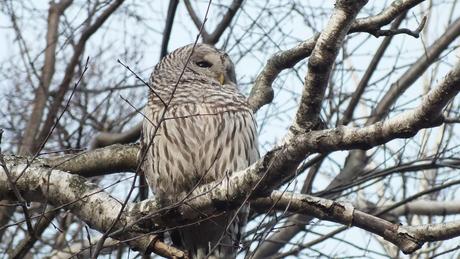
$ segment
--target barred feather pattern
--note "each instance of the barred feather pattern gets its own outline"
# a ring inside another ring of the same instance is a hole
[[[224,60],[227,56],[213,47],[203,44],[197,44],[193,50],[193,45],[188,45],[169,54],[157,65],[150,79],[150,84],[154,91],[150,92],[148,103],[144,111],[142,148],[147,154],[142,168],[157,199],[164,207],[177,202],[199,185],[221,179],[239,170],[246,168],[259,158],[257,140],[256,125],[253,114],[244,97],[233,82],[222,84],[214,77],[184,67],[192,52],[197,56],[215,52]],[[235,217],[235,211],[229,211],[218,217],[210,215],[211,219],[197,219],[199,223],[180,228],[171,234],[174,244],[188,251],[191,258],[235,258],[239,240],[247,220],[249,208],[246,204]],[[167,107],[163,103],[170,103]]]

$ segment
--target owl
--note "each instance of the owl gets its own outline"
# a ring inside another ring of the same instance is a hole
[[[151,86],[147,104],[144,111],[143,134],[141,145],[146,155],[142,165],[142,169],[157,200],[163,207],[178,203],[198,186],[222,179],[239,170],[246,168],[259,158],[256,127],[253,113],[244,97],[237,88],[234,65],[226,53],[206,44],[192,44],[177,49],[166,56],[156,65],[149,82]],[[242,210],[224,212],[218,215],[207,215],[186,226],[177,226],[170,233],[173,244],[187,251],[191,258],[235,258],[239,245],[239,240],[247,220],[249,206],[245,205]]]

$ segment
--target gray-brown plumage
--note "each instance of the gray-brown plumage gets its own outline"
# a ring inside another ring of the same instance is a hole
[[[155,68],[150,79],[150,84],[155,92],[150,91],[149,100],[144,112],[143,134],[142,145],[145,151],[149,143],[153,139],[142,168],[157,199],[165,206],[177,202],[198,185],[221,179],[227,175],[247,167],[258,159],[256,128],[253,114],[244,97],[237,89],[234,67],[227,54],[205,44],[192,44],[178,49],[163,58]],[[223,215],[199,223],[179,229],[171,234],[173,242],[178,246],[188,251],[193,258],[230,258],[235,257],[242,229],[247,219],[247,206],[234,218],[235,212],[227,212]],[[165,110],[165,104],[169,104]]]

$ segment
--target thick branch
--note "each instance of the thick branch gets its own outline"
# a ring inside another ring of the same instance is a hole
[[[427,242],[444,240],[459,236],[460,230],[460,221],[455,221],[451,222],[434,224],[415,226],[406,227],[407,232],[412,236],[417,239],[422,240],[426,240]]]
[[[103,132],[99,133],[91,140],[90,147],[91,150],[98,148],[107,146],[115,144],[123,144],[130,143],[134,142],[140,138],[141,131],[142,127],[142,122],[139,122],[133,127],[124,132],[116,133]]]
[[[321,33],[310,57],[308,64],[308,71],[305,79],[303,91],[300,104],[298,109],[294,123],[294,130],[299,132],[311,130],[316,128],[325,91],[328,84],[331,71],[340,47],[350,27],[356,16],[361,9],[368,1],[337,1],[335,5],[334,11],[326,27]]]
[[[115,233],[112,237],[127,243],[134,249],[144,252],[158,251],[158,248],[165,249],[166,245],[161,243],[155,235],[145,234],[155,229],[155,225],[151,225],[149,229],[144,229],[144,232],[139,232],[132,228],[127,228],[127,226],[134,226],[133,219],[129,217],[124,213],[116,220],[117,215],[121,208],[122,204],[117,200],[91,182],[82,177],[37,164],[29,165],[25,159],[10,156],[6,157],[9,170],[15,178],[22,175],[17,181],[16,186],[23,194],[28,201],[48,202],[56,207],[68,210],[85,222],[92,228],[101,232],[104,232],[111,226],[112,222],[116,222],[116,228],[124,230]],[[5,173],[2,168],[0,172],[0,198],[14,198]],[[169,251],[179,252],[176,254],[163,254],[161,255],[171,257],[175,255],[179,258],[185,258],[185,253],[173,249]]]
[[[268,209],[273,208],[280,211],[288,211],[300,214],[312,216],[324,220],[331,221],[343,224],[347,226],[355,226],[363,229],[380,236],[399,247],[405,253],[411,253],[418,249],[422,246],[426,239],[422,238],[418,239],[414,238],[412,233],[408,232],[405,227],[389,222],[385,220],[363,212],[356,209],[350,204],[301,194],[295,194],[283,192],[273,192],[270,197],[257,199],[250,204],[257,209]],[[455,232],[459,235],[460,231]]]
[[[253,86],[249,97],[248,98],[248,102],[253,111],[255,112],[262,107],[262,106],[271,102],[274,94],[273,91],[272,84],[281,71],[288,68],[292,68],[296,64],[303,59],[309,56],[314,48],[319,35],[318,34],[308,40],[303,42],[291,49],[277,53],[270,57],[262,70],[257,77]]]
[[[294,141],[305,147],[311,152],[328,152],[336,150],[351,149],[368,149],[378,145],[383,144],[395,138],[406,138],[414,136],[420,129],[439,125],[443,122],[441,114],[442,110],[452,98],[456,96],[460,90],[460,63],[458,63],[439,85],[431,90],[423,99],[420,105],[416,108],[398,115],[385,121],[376,123],[362,128],[339,127],[335,129],[315,131],[300,135]]]
[[[87,151],[76,154],[72,154],[48,158],[41,161],[44,164],[55,169],[63,170],[73,174],[77,174],[86,177],[99,176],[114,173],[130,171],[135,171],[137,164],[137,155],[139,151],[139,147],[135,144],[127,145],[116,144],[118,145],[113,145],[103,148]]]
[[[410,253],[421,247],[424,242],[429,241],[442,240],[460,235],[460,228],[458,222],[454,222],[436,225],[429,225],[409,227],[403,227],[357,210],[349,204],[301,194],[296,194],[285,192],[273,192],[268,197],[255,199],[252,203],[254,207],[260,210],[270,210],[274,208],[278,210],[305,214],[350,226],[355,226],[376,234],[395,244],[405,253]],[[93,184],[80,177],[56,170],[30,165],[16,185],[30,201],[41,201],[45,198],[53,204],[69,210],[96,230],[103,231],[111,224],[121,205],[118,201]],[[128,242],[131,247],[144,251],[151,249],[152,241],[150,235],[143,235],[142,232],[148,232],[153,229],[145,229],[146,226],[155,227],[154,221],[160,219],[160,209],[154,200],[148,200],[135,204],[131,204],[126,212],[121,215],[116,227],[124,231],[117,231],[114,237],[118,239],[127,237],[131,238]],[[196,208],[203,209],[199,201],[203,198],[213,200],[209,204],[225,203],[229,200],[225,197],[219,200],[207,193],[198,198],[190,198],[176,208],[173,213],[180,212],[181,218],[192,220],[210,209],[206,209],[196,213]],[[12,173],[16,176],[22,172],[27,165],[20,159],[8,156],[8,166]],[[3,172],[0,176],[0,195],[3,197],[11,195],[11,191],[8,186],[6,177]],[[226,184],[216,186],[222,193],[226,191]],[[148,220],[151,224],[138,225],[140,218],[144,221]],[[143,215],[152,215],[150,219]]]

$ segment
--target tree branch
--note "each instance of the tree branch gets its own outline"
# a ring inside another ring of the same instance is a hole
[[[309,215],[322,219],[360,228],[381,236],[396,245],[405,253],[410,253],[421,247],[424,242],[429,241],[441,240],[460,235],[459,222],[453,222],[440,225],[427,225],[408,227],[404,227],[365,213],[358,210],[349,204],[306,195],[286,192],[273,192],[266,197],[255,199],[252,203],[254,207],[260,210],[269,210],[273,208],[283,211],[287,211]],[[96,230],[103,231],[108,228],[120,208],[121,203],[93,184],[78,176],[40,166],[30,165],[17,183],[18,187],[30,201],[41,201],[45,198],[56,206],[69,210]],[[154,200],[148,200],[138,203],[130,204],[126,212],[122,213],[116,225],[120,231],[113,232],[113,238],[126,241],[134,249],[148,252],[157,241],[148,234],[144,234],[155,230],[158,222],[162,222],[161,217],[165,214],[180,212],[174,220],[192,220],[205,213],[208,209],[197,212],[197,208],[202,208],[200,201],[204,198],[212,201],[207,204],[217,205],[218,202],[229,202],[224,196],[220,197],[214,196],[210,193],[206,193],[198,197],[191,197],[166,213]],[[24,159],[13,157],[7,157],[7,165],[12,174],[16,176],[22,172],[27,166]],[[13,195],[8,185],[7,178],[3,172],[0,176],[0,196],[5,197]],[[225,184],[220,184],[216,187],[222,193],[226,192]],[[175,250],[179,258],[184,258],[185,254]],[[444,231],[440,231],[441,226]]]
[[[75,72],[75,68],[79,61],[83,52],[87,41],[104,23],[118,8],[125,0],[116,0],[110,5],[104,11],[101,15],[96,18],[95,22],[87,27],[82,33],[80,38],[78,42],[74,48],[74,51],[67,66],[65,70],[64,76],[58,88],[56,96],[53,101],[49,109],[46,119],[38,136],[37,142],[43,142],[46,138],[49,133],[55,122],[56,117],[66,94],[70,86],[70,83],[73,77]]]
[[[116,220],[117,215],[121,208],[122,204],[103,190],[84,178],[38,164],[29,165],[26,159],[12,156],[5,156],[7,166],[12,175],[17,178],[22,173],[16,184],[17,187],[28,201],[35,201],[40,202],[47,201],[59,209],[64,208],[71,211],[75,215],[85,222],[92,228],[101,232],[105,232],[110,226],[112,222],[116,222],[116,228],[124,230],[113,234],[111,237],[127,243],[133,249],[144,252],[157,252],[164,256],[170,257],[185,258],[185,254],[177,249],[170,248],[176,255],[166,254],[162,254],[168,246],[160,242],[156,236],[148,233],[155,230],[155,225],[152,225],[143,232],[138,232],[139,228],[127,227],[135,225],[134,219],[130,216],[124,213]],[[5,173],[3,168],[0,174],[0,198],[14,198]],[[162,247],[161,251],[155,250]]]
[[[421,3],[426,0],[396,0],[398,1],[393,1],[391,5],[380,13],[374,16],[364,18],[356,19],[351,27],[350,32],[367,32],[373,35],[377,31],[382,27],[388,24],[392,21],[398,16],[404,12]]]
[[[460,18],[453,22],[447,30],[434,44],[429,47],[424,55],[404,73],[402,77],[391,86],[392,90],[389,91],[373,111],[373,115],[367,120],[366,125],[372,125],[386,116],[389,112],[391,106],[404,91],[437,59],[442,52],[460,33]],[[344,169],[336,177],[326,189],[328,191],[338,186],[343,186],[353,181],[359,174],[365,163],[366,157],[361,150],[355,150],[347,157]],[[261,258],[273,254],[284,245],[272,243],[267,243],[260,246],[259,251],[264,251]],[[275,240],[280,240],[279,236],[284,235],[282,240],[286,240],[286,242],[298,232],[292,228],[286,228],[275,234]],[[260,87],[267,89],[271,89],[271,81],[270,84]],[[351,31],[359,31],[358,27],[363,25],[356,27],[352,27]],[[389,19],[376,19],[382,21],[386,21]],[[393,13],[385,11],[382,13]],[[369,22],[375,20],[370,18]],[[353,164],[348,167],[348,163]],[[288,230],[292,233],[287,234]]]
[[[422,200],[417,200],[415,201],[409,202],[397,207],[389,212],[387,212],[393,216],[414,215],[428,215],[433,216],[437,215],[441,216],[457,214],[460,214],[460,201],[444,201]],[[381,206],[381,209],[386,210],[386,207],[392,207],[391,203],[390,205]],[[362,208],[359,208],[366,211],[366,207]],[[371,207],[367,209],[372,209]]]
[[[279,52],[270,57],[267,61],[263,69],[257,77],[248,98],[248,102],[254,113],[258,111],[263,105],[270,103],[273,99],[273,94],[274,96],[272,85],[274,81],[282,70],[293,67],[297,63],[310,55],[314,48],[319,35],[318,33],[315,36],[307,40],[288,50]]]
[[[317,128],[319,122],[318,120],[326,88],[328,84],[331,71],[339,50],[342,46],[342,42],[347,34],[350,27],[356,16],[361,9],[368,1],[355,1],[351,2],[343,1],[337,1],[335,5],[334,11],[326,27],[321,33],[309,59],[308,66],[308,71],[305,79],[303,91],[300,104],[296,114],[294,124],[291,128],[296,132],[302,132],[311,130]]]
[[[190,16],[190,17],[195,25],[200,31],[200,34],[204,41],[209,38],[209,34],[202,24],[202,20],[198,17],[191,4],[189,0],[184,0],[184,3],[188,12]]]
[[[115,144],[125,144],[134,142],[140,138],[141,131],[142,127],[142,122],[139,122],[133,127],[123,132],[118,133],[102,132],[98,133],[91,141],[89,148],[90,150]]]
[[[209,44],[214,45],[217,43],[224,32],[229,26],[235,15],[241,6],[243,2],[243,0],[233,0],[231,4],[228,8],[228,10],[225,14],[222,19],[211,34],[210,34],[208,39],[203,38],[205,43]]]
[[[385,37],[376,52],[366,70],[363,76],[356,87],[356,89],[353,94],[346,109],[343,114],[339,125],[346,125],[352,120],[354,111],[358,104],[370,80],[387,49],[393,39],[393,35],[388,36],[390,37]],[[405,12],[398,17],[392,24],[390,30],[397,30],[406,16],[408,12]]]
[[[124,145],[119,144],[75,154],[70,154],[42,159],[38,160],[39,162],[55,169],[63,170],[73,174],[77,174],[81,176],[88,177],[104,175],[114,173],[130,171],[134,172],[137,167],[137,157],[139,150],[139,146],[135,144]]]
[[[248,98],[248,102],[253,110],[255,112],[265,105],[271,102],[273,98],[273,90],[272,86],[273,82],[281,71],[288,68],[291,68],[300,61],[310,56],[312,51],[315,46],[316,42],[319,37],[319,33],[309,39],[299,44],[291,49],[279,52],[270,57],[262,71],[258,75],[253,86],[249,97]],[[401,4],[396,6],[392,5],[380,13],[374,16],[358,19],[353,22],[348,33],[374,31],[392,22],[397,17],[419,3],[424,1],[422,0],[405,0],[399,1]]]
[[[168,45],[170,38],[171,33],[178,4],[179,4],[179,0],[170,0],[168,8],[168,11],[164,29],[163,34],[161,47],[160,58],[163,58],[168,52]]]
[[[48,16],[46,40],[46,46],[44,56],[44,64],[41,72],[39,85],[36,91],[33,103],[33,108],[22,137],[21,145],[19,149],[19,154],[25,155],[29,155],[35,152],[34,147],[35,138],[38,132],[48,96],[48,93],[52,78],[55,71],[56,49],[58,41],[58,37],[59,21],[61,16],[64,12],[71,4],[74,0],[64,0],[58,3],[50,2],[50,6],[48,12]]]
[[[233,18],[241,6],[244,0],[233,0],[227,11],[220,22],[217,25],[213,32],[210,34],[203,28],[201,33],[203,42],[209,44],[214,45],[217,43],[224,32],[230,24]],[[198,17],[191,4],[189,0],[185,0],[184,2],[187,10],[192,20],[197,28],[198,29],[202,28],[202,23],[200,18]]]
[[[312,216],[319,219],[336,222],[348,226],[355,226],[380,236],[399,247],[405,253],[412,253],[421,247],[425,241],[423,238],[417,239],[413,237],[413,234],[407,231],[405,227],[391,223],[385,220],[363,212],[356,209],[350,204],[302,194],[295,194],[283,192],[273,192],[270,197],[257,199],[250,204],[257,209],[268,209],[273,208],[280,211],[287,211]],[[459,235],[460,231],[455,232]]]

